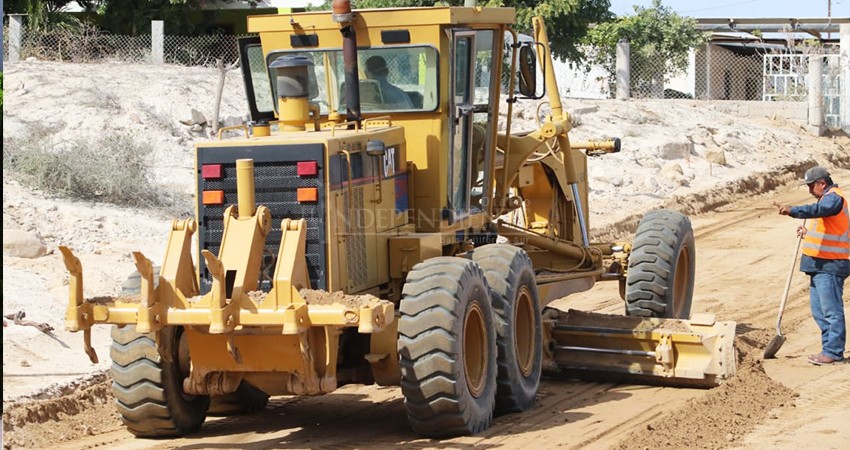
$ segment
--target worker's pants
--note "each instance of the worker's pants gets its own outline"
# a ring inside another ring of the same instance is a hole
[[[811,311],[814,319],[821,331],[822,353],[834,359],[842,359],[846,342],[846,332],[843,299],[843,284],[846,277],[842,277],[827,273],[815,273],[811,275],[810,290],[810,297]]]

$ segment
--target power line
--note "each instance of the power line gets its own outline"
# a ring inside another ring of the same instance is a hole
[[[704,11],[721,9],[731,7],[742,5],[744,4],[753,3],[762,0],[749,0],[745,1],[711,7],[703,8],[689,10],[679,11],[682,13],[687,13]]]

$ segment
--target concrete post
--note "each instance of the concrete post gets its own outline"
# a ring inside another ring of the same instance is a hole
[[[710,42],[706,44],[706,51],[705,55],[706,59],[705,74],[705,78],[706,88],[705,92],[706,100],[712,100],[712,76],[711,72],[712,54],[711,47],[712,49],[712,45]]]
[[[164,60],[164,26],[162,20],[151,20],[151,62],[154,64],[163,64]]]
[[[840,24],[840,66],[842,81],[841,79],[840,106],[840,121],[841,127],[845,132],[850,133],[850,24]]]
[[[825,128],[823,122],[823,91],[822,87],[823,83],[823,55],[813,55],[809,57],[808,66],[808,124],[810,131],[818,136],[825,134]]]
[[[19,61],[22,42],[23,18],[26,15],[20,14],[9,14],[9,48],[8,61],[13,63]]]
[[[616,98],[622,100],[630,98],[630,46],[629,42],[622,38],[617,44],[616,49]]]
[[[696,77],[696,49],[692,47],[689,51],[689,60],[687,72],[688,84],[690,88],[690,94],[694,97],[692,98],[697,98]]]

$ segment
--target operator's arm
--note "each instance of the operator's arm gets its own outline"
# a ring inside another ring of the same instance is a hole
[[[837,214],[842,211],[843,203],[842,198],[838,195],[834,193],[829,193],[823,197],[817,202],[812,204],[790,207],[789,214],[791,217],[803,219],[825,217],[829,217]]]

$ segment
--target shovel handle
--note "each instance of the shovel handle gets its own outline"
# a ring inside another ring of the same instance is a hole
[[[796,245],[791,264],[780,306],[776,326],[776,331],[778,336],[781,336],[781,331],[780,326],[785,306],[790,289],[791,283],[795,269],[797,258],[798,257],[803,235],[798,235]],[[802,227],[805,227],[806,221],[804,218]]]

